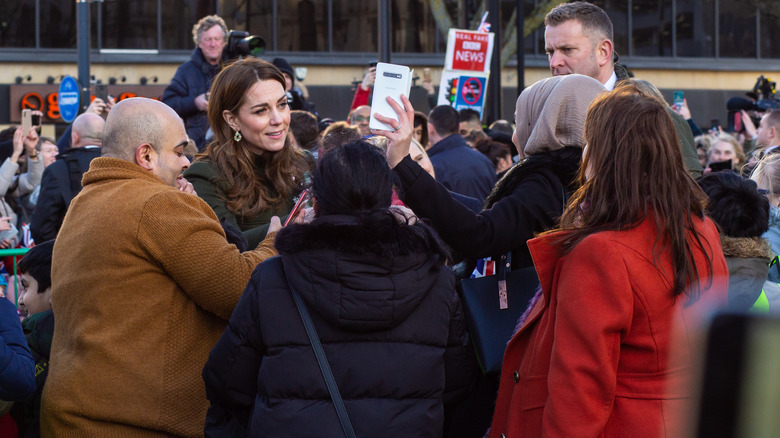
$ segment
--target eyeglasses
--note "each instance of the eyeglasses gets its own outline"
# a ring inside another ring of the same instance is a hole
[[[757,189],[758,193],[762,195],[769,195],[770,193],[770,191],[766,189]]]
[[[358,122],[366,122],[370,120],[370,117],[358,116],[354,116],[353,119],[353,121]]]

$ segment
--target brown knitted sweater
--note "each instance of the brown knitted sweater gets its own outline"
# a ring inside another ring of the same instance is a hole
[[[228,242],[212,209],[195,195],[182,193],[133,163],[103,157],[94,159],[83,179],[84,188],[71,205],[55,243],[52,270],[52,304],[56,321],[51,356],[51,365],[43,396],[41,423],[43,437],[111,437],[202,436],[207,405],[201,372],[210,351],[222,333],[256,264],[276,254],[271,234],[255,250],[241,253]]]

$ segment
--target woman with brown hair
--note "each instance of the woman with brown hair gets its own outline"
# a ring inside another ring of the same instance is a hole
[[[265,237],[271,217],[288,215],[294,204],[294,198],[304,187],[304,174],[310,167],[305,155],[291,146],[288,138],[290,110],[285,91],[285,80],[279,69],[267,62],[252,57],[237,62],[224,69],[215,79],[211,89],[208,111],[209,121],[214,134],[214,140],[185,173],[185,178],[192,183],[198,195],[210,205],[218,217],[240,229],[247,240],[249,248],[254,248]]]
[[[658,437],[679,432],[682,408],[689,396],[691,353],[688,342],[672,352],[675,323],[684,322],[684,330],[694,330],[694,317],[707,306],[725,304],[728,287],[728,271],[714,222],[704,216],[706,198],[684,167],[675,128],[662,103],[628,83],[598,97],[589,108],[585,123],[586,148],[578,176],[581,186],[568,202],[558,229],[528,242],[541,287],[505,352],[499,390],[490,436],[532,437],[547,436]]]

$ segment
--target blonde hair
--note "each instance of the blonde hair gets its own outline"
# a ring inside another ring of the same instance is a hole
[[[767,188],[769,197],[773,197],[780,193],[780,154],[768,154],[761,159],[751,174],[751,179],[756,182],[759,187],[762,187],[762,182],[766,181],[765,187]]]

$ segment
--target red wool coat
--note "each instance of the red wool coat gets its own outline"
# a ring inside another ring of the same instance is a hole
[[[672,296],[672,265],[667,251],[654,264],[652,251],[656,236],[654,221],[648,219],[632,230],[596,233],[582,240],[569,254],[561,256],[558,247],[552,243],[558,233],[530,240],[528,245],[535,263],[543,292],[521,327],[508,344],[503,361],[500,386],[490,437],[662,437],[679,429],[687,399],[692,345],[681,343],[675,333],[695,331],[697,318],[705,309],[725,304],[728,287],[728,271],[715,225],[710,219],[695,220],[694,226],[700,234],[704,251],[698,250],[690,239],[702,288],[699,300],[689,305],[686,295]],[[705,254],[712,262],[712,276],[707,268]]]

